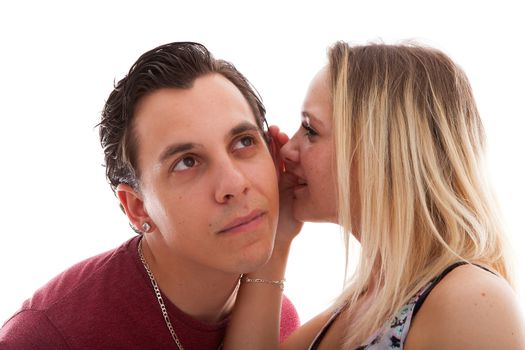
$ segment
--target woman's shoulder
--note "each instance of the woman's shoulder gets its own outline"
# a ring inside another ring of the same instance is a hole
[[[493,349],[497,348],[512,349],[525,349],[525,327],[517,297],[507,282],[502,278],[477,266],[468,264],[457,267],[446,275],[435,287],[427,298],[413,321],[405,345],[407,349],[427,348],[432,349]]]
[[[282,343],[279,349],[307,349],[317,335],[334,314],[334,308],[329,308],[316,316],[303,325],[289,336],[284,343]]]

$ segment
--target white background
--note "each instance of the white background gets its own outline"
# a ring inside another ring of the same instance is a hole
[[[218,57],[232,61],[257,87],[267,107],[269,120],[291,134],[299,124],[300,108],[308,82],[326,61],[326,47],[337,39],[364,44],[371,39],[391,43],[404,39],[415,39],[443,50],[462,66],[470,78],[488,134],[491,177],[500,202],[509,237],[516,254],[519,299],[525,297],[523,272],[525,264],[523,224],[525,125],[524,101],[525,63],[523,34],[525,30],[524,12],[515,1],[374,1],[264,2],[120,1],[34,1],[4,1],[0,6],[0,271],[0,325],[38,287],[73,263],[117,246],[133,235],[105,179],[96,125],[105,99],[112,89],[113,81],[121,79],[140,54],[158,45],[173,41],[189,40],[202,42]],[[341,290],[343,279],[343,250],[338,229],[335,225],[307,224],[295,242],[289,263],[286,292],[296,305],[303,322],[324,309]]]

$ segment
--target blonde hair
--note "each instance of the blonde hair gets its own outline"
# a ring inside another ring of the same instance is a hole
[[[328,49],[333,109],[333,123],[338,182],[338,218],[347,238],[352,231],[361,242],[361,256],[353,276],[337,304],[348,307],[348,315],[359,298],[367,292],[373,296],[373,303],[358,315],[352,315],[352,327],[348,330],[345,344],[361,344],[420,289],[449,265],[459,260],[483,264],[511,282],[501,227],[484,171],[483,163],[485,135],[468,80],[462,70],[443,53],[435,49],[409,44],[398,45],[372,44],[352,47],[340,41]]]

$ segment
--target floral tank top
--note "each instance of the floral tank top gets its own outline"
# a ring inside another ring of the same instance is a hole
[[[422,288],[409,300],[407,304],[403,305],[395,315],[385,323],[365,341],[363,345],[359,346],[356,350],[376,350],[403,349],[404,343],[408,334],[412,320],[433,288],[451,271],[455,268],[468,263],[461,261],[453,264],[448,267],[439,275]],[[343,310],[339,307],[320,331],[310,346],[308,350],[316,350],[330,327]],[[478,266],[490,272],[492,272],[480,266]]]

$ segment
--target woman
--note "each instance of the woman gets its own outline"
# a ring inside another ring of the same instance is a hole
[[[291,198],[292,216],[299,221],[321,221],[338,223],[346,233],[354,235],[361,244],[362,252],[356,271],[334,306],[298,329],[281,347],[287,349],[525,349],[525,331],[512,285],[502,232],[483,170],[485,135],[468,80],[460,68],[441,52],[421,46],[375,44],[352,47],[339,41],[329,51],[329,63],[313,79],[304,103],[301,127],[290,141],[274,127],[270,131],[277,144],[284,144],[280,153],[285,164],[288,186],[282,191],[284,203]],[[263,270],[245,276],[229,333],[225,347],[276,349],[280,289],[271,286],[283,278],[289,243],[296,231],[285,204],[281,211],[280,237],[273,257]]]

